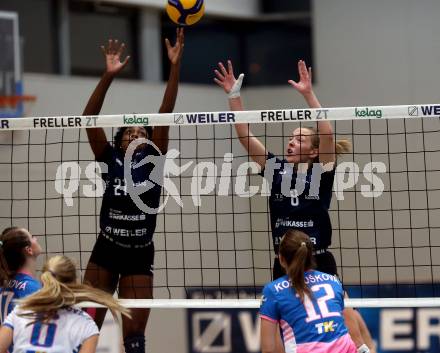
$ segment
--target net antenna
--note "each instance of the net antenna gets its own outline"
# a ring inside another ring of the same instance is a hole
[[[22,76],[22,72],[21,53],[19,31],[19,20],[17,12],[10,12],[0,11],[0,49],[2,54],[0,57],[0,118],[14,118],[24,116],[24,103],[35,101],[35,96],[24,95]]]

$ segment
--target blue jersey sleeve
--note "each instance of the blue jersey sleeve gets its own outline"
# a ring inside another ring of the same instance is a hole
[[[279,321],[280,319],[280,315],[276,298],[274,294],[270,289],[270,284],[264,287],[263,291],[263,295],[261,299],[260,313],[260,317],[267,319],[271,321]]]
[[[343,311],[345,307],[345,301],[344,303],[345,296],[345,292],[343,288],[341,283],[339,282],[333,286],[336,293],[337,298],[340,300],[342,309]]]
[[[30,295],[36,292],[42,288],[41,283],[37,280],[34,279],[34,280],[28,282],[26,289],[20,294],[22,294],[21,297],[25,297]]]

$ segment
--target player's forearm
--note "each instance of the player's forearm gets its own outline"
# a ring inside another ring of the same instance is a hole
[[[303,95],[303,96],[307,103],[309,107],[314,109],[318,109],[322,107],[320,103],[313,90],[312,91],[308,93]],[[321,121],[319,122],[318,123],[318,133],[324,135],[329,135],[333,134],[333,129],[331,123],[327,121]]]
[[[307,103],[310,108],[321,108],[321,105],[313,90],[308,93],[304,94],[303,95],[303,96]]]
[[[229,103],[230,110],[233,111],[244,111],[243,104],[241,97],[240,96],[235,98],[230,98],[228,99]]]
[[[242,124],[235,124],[235,127],[237,135],[238,136],[241,143],[244,147],[247,147],[249,144],[249,138],[254,135],[251,133],[249,124],[245,123],[240,123]]]
[[[333,128],[330,122],[326,121],[321,121],[317,123],[318,133],[321,136],[328,136],[333,138]]]
[[[180,75],[180,62],[176,64],[171,66],[169,78],[163,99],[162,104],[159,110],[159,113],[169,113],[173,112],[175,105],[177,97],[178,91],[178,87]]]
[[[159,126],[154,128],[152,142],[159,148],[160,152],[164,154],[166,153],[168,149],[169,139],[169,126]]]
[[[98,115],[100,112],[107,92],[115,76],[106,72],[104,73],[95,89],[90,97],[86,106],[83,112],[83,115]]]
[[[83,115],[98,115],[100,112],[107,92],[113,80],[114,76],[115,75],[105,72],[101,78],[98,84],[90,97],[86,106],[84,110]],[[88,128],[86,130],[88,138],[90,144],[95,157],[99,157],[103,152],[107,143],[107,139],[103,128]]]

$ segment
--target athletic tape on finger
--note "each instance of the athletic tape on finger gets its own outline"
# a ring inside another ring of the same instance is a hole
[[[236,98],[240,97],[240,92],[243,81],[245,75],[243,74],[244,73],[240,74],[238,78],[235,82],[229,94],[228,93],[228,98]]]

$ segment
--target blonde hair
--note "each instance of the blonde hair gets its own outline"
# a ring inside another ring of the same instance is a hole
[[[20,309],[24,312],[20,315],[34,318],[36,320],[46,322],[53,318],[59,309],[69,307],[82,302],[92,302],[100,304],[108,308],[111,312],[116,321],[118,312],[130,318],[129,310],[121,306],[118,301],[109,294],[101,290],[82,284],[77,283],[76,269],[72,260],[65,256],[54,256],[47,261],[43,268],[43,272],[41,276],[42,285],[42,289],[23,300],[19,301]]]
[[[350,140],[346,139],[339,139],[341,140],[336,140],[335,145],[335,152],[336,156],[346,153],[347,153],[351,152],[352,144]],[[311,139],[313,148],[319,148],[320,138],[320,134],[317,128],[308,126],[303,128],[307,129],[312,132]]]

